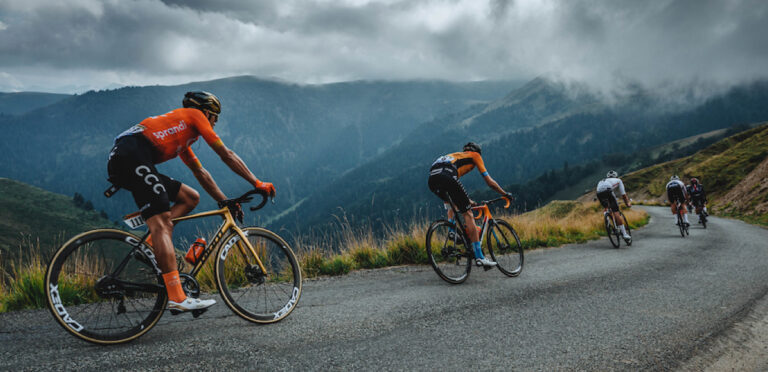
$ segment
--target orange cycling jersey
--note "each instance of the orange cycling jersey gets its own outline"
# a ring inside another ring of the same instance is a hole
[[[470,151],[458,152],[445,155],[437,159],[434,164],[443,163],[452,163],[456,168],[458,173],[458,177],[461,177],[476,167],[483,177],[488,176],[488,173],[484,165],[481,155],[476,152]]]
[[[162,115],[150,117],[119,135],[118,138],[130,134],[140,133],[150,141],[155,149],[156,158],[154,163],[161,163],[178,156],[190,167],[201,167],[200,162],[190,147],[201,135],[212,149],[223,145],[222,141],[214,131],[208,120],[200,110],[191,108],[180,108]]]

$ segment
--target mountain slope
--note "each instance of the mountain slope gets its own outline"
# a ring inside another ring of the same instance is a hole
[[[604,104],[588,94],[581,92],[574,94],[561,85],[553,84],[543,79],[537,79],[490,105],[471,107],[465,111],[423,124],[398,145],[375,159],[351,171],[320,189],[306,201],[273,223],[274,227],[316,226],[331,221],[329,215],[343,213],[352,220],[377,224],[429,213],[438,213],[437,200],[426,188],[427,169],[438,155],[460,150],[467,140],[484,141],[483,156],[491,175],[502,185],[522,185],[528,180],[563,166],[565,162],[576,165],[600,159],[609,154],[630,154],[675,140],[739,124],[765,120],[768,116],[768,81],[735,88],[696,107],[674,111],[657,109],[646,103],[654,100],[634,97],[626,102]],[[487,189],[480,177],[473,173],[462,179],[469,192]]]
[[[692,155],[646,168],[629,174],[623,178],[629,192],[634,199],[662,202],[666,199],[664,188],[671,175],[676,174],[687,182],[690,177],[697,177],[706,188],[712,212],[728,215],[740,216],[753,221],[768,225],[768,123],[758,127],[724,139]]]
[[[120,193],[111,200],[105,200],[100,194],[106,187],[106,156],[116,135],[147,116],[160,114],[179,106],[184,91],[199,89],[212,91],[222,99],[223,111],[216,129],[226,145],[238,153],[259,178],[275,183],[281,200],[296,202],[316,189],[318,182],[328,182],[380,153],[399,141],[419,123],[482,102],[487,102],[502,96],[516,85],[512,82],[487,82],[455,83],[436,81],[390,82],[365,81],[322,85],[299,85],[245,76],[176,86],[131,87],[72,96],[52,105],[0,122],[5,135],[0,138],[0,146],[6,158],[0,165],[0,175],[16,179],[64,194],[80,193],[115,217],[136,208],[128,193]],[[248,185],[227,169],[209,148],[199,142],[192,147],[228,196],[247,190]],[[194,186],[198,183],[180,161],[173,160],[160,165],[160,170]],[[213,207],[213,202],[204,196],[200,208]]]
[[[16,93],[0,93],[0,116],[20,115],[28,112],[57,102],[69,96],[65,94],[60,94],[33,92],[20,92]]]
[[[41,252],[47,254],[75,234],[90,229],[98,227],[113,226],[112,222],[100,216],[98,212],[77,207],[71,197],[53,193],[13,180],[5,178],[0,178],[0,255],[5,259],[27,251],[30,247],[23,243],[31,241],[35,244],[39,241]]]

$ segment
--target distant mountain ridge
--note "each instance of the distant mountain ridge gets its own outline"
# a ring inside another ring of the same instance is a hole
[[[100,194],[106,186],[106,156],[116,135],[148,116],[161,114],[178,107],[185,91],[192,90],[212,91],[222,99],[223,112],[215,129],[227,145],[238,153],[259,178],[278,185],[278,199],[288,204],[298,201],[318,188],[403,140],[417,124],[484,102],[493,101],[518,85],[513,82],[479,82],[457,83],[437,81],[390,82],[382,81],[364,81],[319,85],[301,85],[247,76],[241,76],[174,86],[128,87],[69,96],[50,105],[16,116],[0,118],[0,127],[5,132],[0,141],[5,159],[0,165],[0,176],[12,178],[68,195],[78,192],[115,217],[136,208],[128,193],[120,193],[111,200],[105,200]],[[248,185],[227,169],[210,149],[199,141],[193,148],[226,193],[233,196],[246,190]],[[172,160],[159,166],[160,170],[196,187],[197,182],[179,161]],[[208,198],[203,198],[202,208],[214,205]]]
[[[36,109],[50,105],[65,98],[71,96],[66,94],[61,94],[33,92],[4,93],[0,92],[0,116],[20,115]]]

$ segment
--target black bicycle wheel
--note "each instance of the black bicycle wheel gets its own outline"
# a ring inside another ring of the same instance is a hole
[[[494,219],[490,224],[487,234],[487,243],[486,245],[491,256],[497,264],[498,269],[507,276],[514,277],[519,276],[522,271],[524,262],[524,255],[523,248],[518,236],[512,226],[503,220]]]
[[[426,249],[430,263],[437,274],[444,280],[452,284],[459,284],[465,281],[468,277],[471,270],[471,262],[473,257],[468,248],[468,243],[465,237],[456,230],[456,225],[444,220],[438,220],[431,225],[427,233],[426,240]]]
[[[120,230],[100,229],[81,234],[68,241],[56,252],[47,269],[44,286],[49,309],[59,324],[70,333],[86,341],[101,344],[113,344],[131,341],[149,331],[161,317],[167,301],[166,291],[152,251],[145,245],[140,246],[146,255],[141,254],[134,246],[139,240],[136,236]]]
[[[217,254],[216,277],[217,285],[225,302],[236,314],[245,319],[257,323],[274,323],[287,317],[296,307],[300,298],[302,289],[301,271],[294,253],[283,239],[269,230],[255,227],[242,228],[253,250],[243,243],[239,234],[233,232],[225,238]],[[258,264],[256,254],[267,272],[263,272]]]
[[[607,235],[609,239],[614,248],[619,248],[619,244],[620,244],[618,236],[615,233],[615,228],[613,224],[613,220],[611,214],[605,212],[604,217],[604,222]]]
[[[685,237],[685,224],[683,218],[682,213],[680,209],[682,207],[678,206],[677,211],[678,225],[681,236],[681,237]]]
[[[704,229],[708,228],[707,227],[707,218],[704,214],[703,212],[699,214],[699,217],[701,221],[701,223]]]
[[[620,214],[622,218],[627,233],[630,237],[631,239],[631,231],[630,226],[626,217],[621,211]],[[629,240],[624,242],[628,245],[626,246],[631,246],[632,243],[632,239]]]

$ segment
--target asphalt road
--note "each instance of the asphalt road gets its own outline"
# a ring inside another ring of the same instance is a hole
[[[88,344],[65,333],[46,310],[0,314],[0,370],[106,369],[113,370],[173,369],[216,370],[415,370],[663,370],[685,368],[695,359],[697,369],[728,350],[713,347],[736,326],[749,328],[749,319],[768,292],[768,230],[732,220],[712,218],[707,230],[693,224],[689,238],[681,239],[667,208],[646,208],[652,216],[649,226],[634,232],[634,245],[614,250],[606,239],[527,253],[524,271],[519,278],[508,278],[496,270],[475,270],[463,285],[450,285],[440,280],[428,265],[357,272],[343,277],[306,281],[299,307],[283,322],[265,326],[253,325],[233,315],[222,303],[195,321],[190,315],[164,316],[159,325],[132,344],[106,347]]]

